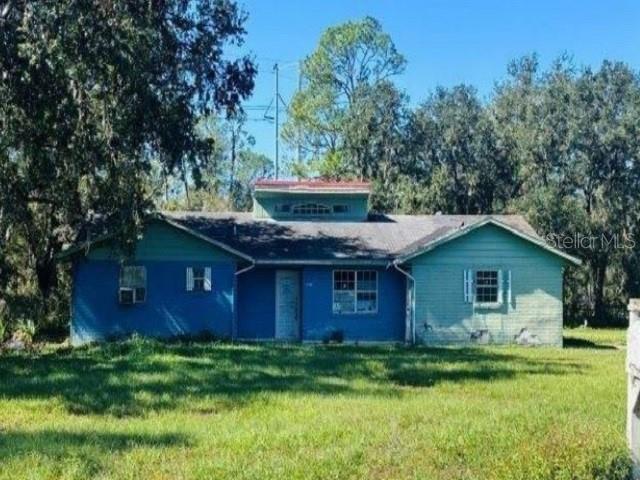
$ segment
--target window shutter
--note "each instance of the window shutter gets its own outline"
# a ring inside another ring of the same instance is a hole
[[[204,280],[204,291],[211,291],[212,287],[211,276],[211,267],[205,267],[204,272],[205,273]]]
[[[510,306],[512,303],[512,274],[511,270],[507,270],[507,301]]]
[[[194,285],[193,272],[193,268],[191,267],[187,267],[186,270],[186,290],[190,292],[191,291],[193,291]]]
[[[503,284],[503,272],[502,270],[498,270],[498,303],[501,304],[503,303],[503,289],[504,291]]]
[[[473,303],[473,271],[467,268],[464,272],[464,303]]]

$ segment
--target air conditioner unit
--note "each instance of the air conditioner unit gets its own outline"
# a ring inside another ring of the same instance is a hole
[[[135,303],[144,303],[146,299],[146,288],[144,287],[138,287],[134,289],[134,299]]]
[[[135,293],[134,289],[130,288],[120,288],[119,291],[119,303],[125,305],[131,305],[135,303]]]

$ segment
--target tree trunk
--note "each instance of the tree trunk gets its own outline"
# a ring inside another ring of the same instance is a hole
[[[187,205],[187,209],[190,209],[191,207],[188,179],[184,159],[182,159],[181,168],[181,174],[185,190],[185,194]]]
[[[606,257],[596,260],[595,264],[592,267],[593,291],[593,317],[592,319],[594,324],[604,323],[606,311],[605,312],[604,291],[604,286],[606,273],[607,261]]]
[[[46,255],[44,258],[40,258],[36,260],[35,270],[38,288],[43,299],[46,301],[57,284],[57,266],[55,260],[50,255]]]

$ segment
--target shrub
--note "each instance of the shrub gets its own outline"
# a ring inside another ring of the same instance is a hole
[[[0,343],[1,345],[6,336],[8,331],[8,327],[4,319],[0,317]]]
[[[34,338],[36,334],[36,327],[34,322],[30,319],[20,319],[17,324],[14,334],[16,336],[26,344],[29,345],[32,343]]]
[[[323,339],[323,343],[325,344],[336,343],[338,344],[343,343],[344,339],[344,334],[343,330],[332,330],[327,333]]]

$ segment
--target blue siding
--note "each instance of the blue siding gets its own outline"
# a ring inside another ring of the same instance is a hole
[[[134,264],[147,266],[147,297],[145,303],[125,306],[118,303],[119,262],[103,260],[83,260],[75,264],[72,310],[72,340],[75,344],[106,339],[136,332],[145,335],[162,337],[209,332],[222,337],[230,337],[232,333],[233,305],[233,287],[235,262],[173,261],[141,261]],[[186,292],[185,271],[187,266],[210,266],[212,270],[212,292]]]
[[[275,337],[275,269],[255,268],[238,276],[238,328],[237,334],[239,339],[269,339]]]
[[[405,277],[393,270],[378,269],[378,312],[374,314],[360,314],[334,315],[332,309],[333,296],[332,285],[332,277],[333,267],[306,267],[303,272],[302,287],[303,315],[302,322],[303,340],[320,341],[332,330],[342,330],[346,341],[403,341],[405,326],[405,309],[406,287]]]

